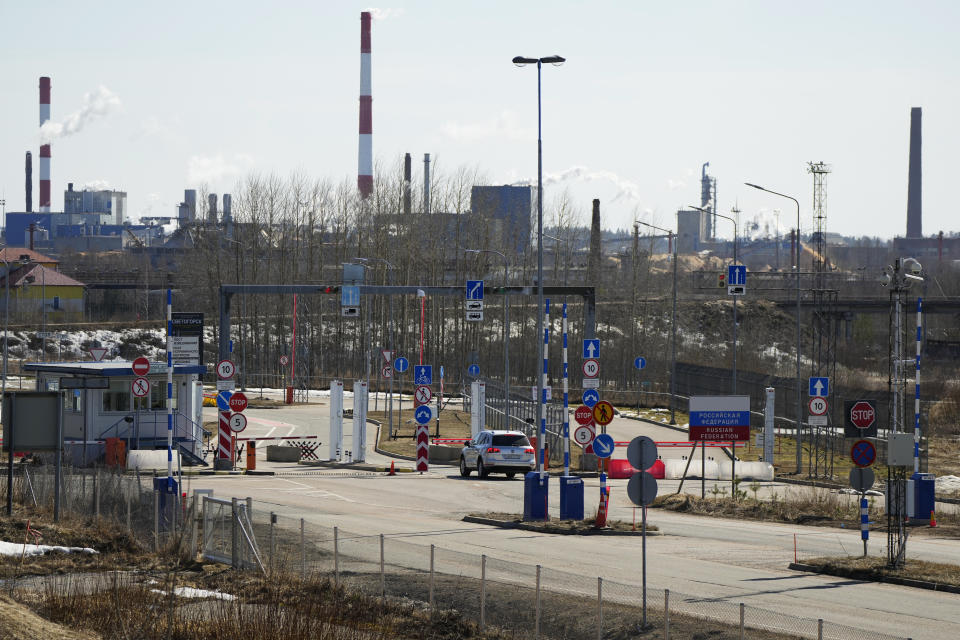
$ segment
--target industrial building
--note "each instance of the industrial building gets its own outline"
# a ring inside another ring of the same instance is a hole
[[[64,207],[63,212],[67,214],[80,213],[91,213],[104,214],[111,217],[110,224],[123,225],[126,219],[127,199],[127,192],[107,190],[87,190],[75,191],[72,183],[68,183],[68,189],[64,191]]]
[[[532,220],[536,214],[537,196],[537,188],[533,186],[505,186],[473,186],[471,190],[471,211],[474,216],[481,216],[491,227],[490,236],[502,246],[507,247],[518,253],[523,253],[531,246]]]

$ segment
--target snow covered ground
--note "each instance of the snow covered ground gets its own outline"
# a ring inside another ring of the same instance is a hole
[[[52,552],[63,553],[80,553],[95,554],[99,552],[91,548],[54,546],[48,545],[22,544],[0,541],[0,556],[14,556],[18,557],[24,555],[33,556],[37,556]]]

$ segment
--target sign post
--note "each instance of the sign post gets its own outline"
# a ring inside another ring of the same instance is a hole
[[[630,443],[627,450],[627,457],[630,464],[640,471],[631,476],[627,487],[628,496],[634,504],[642,507],[642,562],[643,614],[642,629],[647,628],[646,557],[646,526],[647,506],[655,499],[658,489],[656,479],[647,470],[657,461],[657,450],[656,443],[648,437],[640,436],[633,439]]]
[[[736,454],[735,442],[750,440],[750,396],[692,396],[689,401],[690,414],[689,441],[701,440],[702,457],[705,456],[705,440],[731,441],[731,454],[732,468],[731,473],[732,495],[736,497],[736,476],[735,472]],[[702,495],[705,495],[705,479],[702,477]],[[705,475],[702,471],[701,476]]]

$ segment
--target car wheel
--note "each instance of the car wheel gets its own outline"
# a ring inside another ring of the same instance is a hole
[[[508,472],[505,474],[508,479],[511,479],[515,477],[515,472]]]
[[[464,477],[469,477],[471,470],[467,468],[465,458],[461,455],[460,462],[460,475]]]
[[[478,477],[482,478],[486,478],[489,472],[485,468],[482,459],[478,459],[477,464],[477,469]]]

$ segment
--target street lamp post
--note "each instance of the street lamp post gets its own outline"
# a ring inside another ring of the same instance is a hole
[[[565,58],[557,55],[538,58],[532,58],[517,56],[511,60],[517,67],[535,63],[537,67],[537,100],[538,122],[538,183],[537,206],[537,253],[538,257],[537,276],[537,343],[544,337],[543,261],[543,250],[542,145],[541,73],[542,64],[546,63],[559,65],[565,62]],[[537,464],[537,471],[542,474],[544,470],[544,451],[546,434],[544,408],[545,401],[544,394],[545,373],[537,376],[537,386],[539,403],[538,408],[539,430]]]
[[[504,390],[503,394],[504,404],[504,429],[510,429],[510,410],[509,406],[510,400],[509,355],[509,330],[510,325],[509,304],[509,294],[504,290],[504,299],[503,342],[504,368]],[[496,254],[502,258],[504,262],[504,287],[509,286],[509,264],[507,256],[499,251],[488,249],[466,249],[465,253],[491,253]]]
[[[638,221],[640,224],[668,234],[668,241],[672,247],[673,253],[672,257],[673,265],[672,304],[671,333],[671,366],[670,381],[671,411],[670,424],[675,425],[676,396],[675,391],[676,365],[677,307],[677,262],[678,252],[675,234],[670,230],[664,229],[648,223]]]
[[[796,253],[795,266],[796,292],[796,410],[796,473],[800,474],[802,466],[801,425],[802,415],[801,392],[801,375],[800,370],[801,350],[800,285],[800,209],[799,202],[791,196],[770,190],[758,185],[750,183],[744,183],[745,185],[774,195],[792,200],[796,204],[797,218]]]

